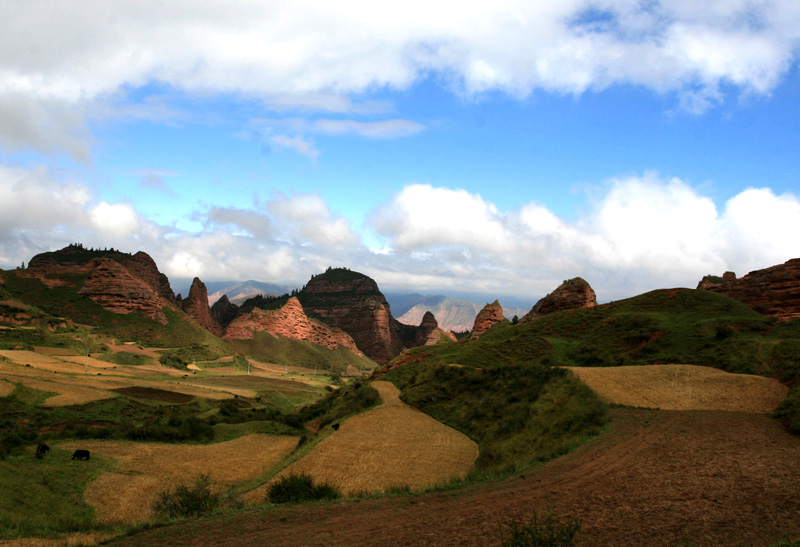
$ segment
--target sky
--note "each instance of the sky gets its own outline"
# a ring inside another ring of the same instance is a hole
[[[16,268],[38,253],[79,242],[88,247],[148,252],[170,279],[254,280],[300,286],[329,266],[349,268],[373,277],[384,292],[489,295],[535,301],[571,277],[584,277],[604,303],[659,288],[694,287],[704,275],[735,271],[738,276],[800,256],[800,3],[795,0],[606,0],[472,1],[176,0],[0,0],[0,268]]]

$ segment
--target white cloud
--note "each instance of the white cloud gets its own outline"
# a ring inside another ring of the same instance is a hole
[[[315,148],[313,144],[298,136],[291,137],[284,135],[274,135],[269,138],[270,143],[281,148],[287,148],[295,151],[310,158],[315,161],[319,158],[320,151]]]
[[[135,107],[120,104],[120,89],[138,89],[150,83],[203,96],[234,95],[257,98],[276,108],[358,113],[386,111],[387,105],[355,101],[350,98],[377,88],[405,89],[431,74],[450,81],[455,89],[467,95],[495,90],[524,98],[536,89],[575,94],[616,84],[631,84],[678,94],[686,106],[700,111],[725,99],[721,89],[730,84],[745,93],[770,93],[795,60],[800,42],[800,4],[793,0],[736,0],[721,2],[602,0],[499,0],[491,3],[411,0],[368,4],[360,1],[224,2],[187,0],[153,3],[129,0],[90,3],[76,0],[0,3],[3,37],[0,50],[0,146],[10,150],[31,147],[45,151],[61,150],[85,160],[88,140],[83,108],[134,118],[177,115],[163,101],[144,102]],[[102,109],[103,102],[117,105]]]

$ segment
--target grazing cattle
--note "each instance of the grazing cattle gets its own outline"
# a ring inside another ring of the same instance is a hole
[[[89,460],[90,458],[90,452],[87,450],[79,449],[74,452],[74,453],[72,457],[72,460],[78,459],[79,460]]]
[[[36,451],[36,458],[39,459],[43,459],[45,455],[50,449],[51,448],[47,445],[42,443],[37,446]]]
[[[332,425],[332,429],[335,431],[339,429],[340,425],[339,423],[336,423]]]

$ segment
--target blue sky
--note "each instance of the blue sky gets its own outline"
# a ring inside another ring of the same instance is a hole
[[[740,275],[800,256],[800,89],[800,4],[793,1],[728,0],[705,6],[689,1],[591,0],[464,2],[146,2],[133,1],[5,3],[0,10],[0,189],[0,267],[12,268],[40,252],[74,243],[150,253],[170,279],[198,276],[205,281],[254,279],[299,286],[329,265],[350,267],[374,277],[384,291],[453,292],[537,299],[569,277],[584,276],[604,302],[663,287],[694,286],[703,275],[731,270]]]

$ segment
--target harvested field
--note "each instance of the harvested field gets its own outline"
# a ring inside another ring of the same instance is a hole
[[[40,346],[34,346],[33,350],[37,353],[50,356],[67,356],[65,355],[74,356],[81,354],[74,349],[66,348],[44,347]]]
[[[599,367],[566,367],[601,397],[612,403],[647,408],[658,408],[666,410],[719,410],[770,413],[786,398],[788,388],[775,380],[752,375],[734,374],[708,367],[689,365],[648,365],[642,366]]]
[[[269,471],[288,455],[297,445],[298,438],[285,436],[250,435],[231,441],[209,445],[176,445],[106,441],[75,441],[62,444],[57,447],[67,450],[88,449],[92,454],[116,459],[122,464],[117,471],[104,473],[89,485],[84,493],[84,498],[88,504],[94,507],[98,520],[103,523],[129,523],[145,521],[152,517],[151,507],[160,492],[169,487],[193,482],[199,475],[207,475],[213,481],[222,485],[230,485],[259,477]]]
[[[117,388],[112,391],[128,397],[163,402],[180,404],[187,403],[193,400],[193,396],[181,393],[154,388],[138,387]]]
[[[463,477],[471,471],[478,454],[478,446],[463,434],[439,422],[399,400],[399,390],[390,382],[378,381],[371,383],[380,393],[384,404],[341,422],[341,427],[319,443],[305,456],[281,472],[279,476],[304,472],[313,476],[317,481],[332,483],[346,495],[361,492],[380,492],[396,487],[408,487],[415,490]],[[263,499],[267,487],[262,487],[249,499]]]
[[[88,364],[89,370],[94,372],[101,371],[106,374],[133,375],[129,372],[123,371],[121,367],[108,362],[85,356],[63,354],[58,356],[24,350],[0,350],[0,355],[18,365],[30,365],[30,367],[49,372],[84,374]]]
[[[121,352],[126,352],[141,355],[158,359],[162,354],[157,351],[165,348],[140,348],[131,344],[122,344],[120,345],[108,345],[110,351],[118,353]]]
[[[58,394],[48,398],[41,405],[48,407],[67,406],[115,397],[115,394],[105,391],[94,389],[80,385],[71,385],[62,381],[53,381],[21,376],[14,379],[15,382],[30,388],[45,392],[57,393]]]
[[[2,379],[0,379],[0,397],[4,397],[10,395],[15,390],[16,386],[12,383]]]
[[[187,547],[201,544],[206,547],[285,546],[335,546],[362,547],[379,545],[484,547],[501,545],[501,525],[509,519],[528,520],[535,509],[542,510],[548,501],[556,514],[577,517],[584,527],[578,536],[578,545],[611,547],[688,545],[694,547],[772,546],[783,540],[800,538],[800,439],[787,433],[776,421],[759,414],[715,411],[659,411],[643,409],[618,408],[611,410],[612,421],[607,433],[567,455],[500,482],[476,484],[457,490],[398,497],[257,509],[152,529],[109,542],[113,546]]]

